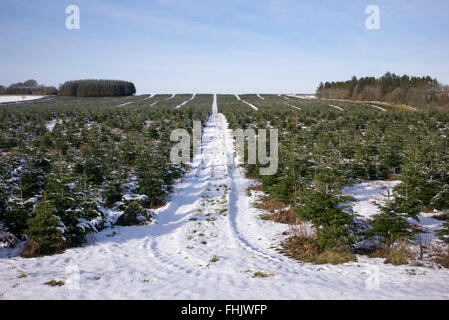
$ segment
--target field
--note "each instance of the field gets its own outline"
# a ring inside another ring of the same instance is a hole
[[[443,260],[447,247],[443,241],[449,207],[449,111],[414,111],[383,104],[307,99],[284,95],[158,94],[113,98],[63,98],[0,106],[0,270],[0,298],[5,299],[81,299],[448,299],[449,272]],[[249,164],[234,154],[233,129],[279,129],[278,169],[274,175],[260,175],[261,163]],[[202,147],[189,166],[170,162],[171,131],[182,128],[192,133],[194,119],[202,122]],[[352,258],[336,264],[329,258],[321,262],[288,249],[307,232],[316,233],[310,239],[321,259],[327,253],[343,248]],[[382,245],[392,250],[407,241],[405,263],[396,263],[389,254],[373,256],[373,251]],[[384,229],[391,231],[388,237],[381,236]]]

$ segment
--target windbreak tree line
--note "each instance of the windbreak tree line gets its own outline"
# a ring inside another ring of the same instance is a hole
[[[53,86],[49,86],[39,85],[36,80],[31,79],[26,81],[12,84],[8,87],[0,86],[0,94],[11,95],[57,95],[57,89]]]
[[[321,83],[317,89],[316,94],[318,98],[335,99],[346,99],[362,101],[380,101],[398,104],[404,104],[420,108],[429,107],[440,107],[449,108],[449,86],[443,86],[437,80],[428,76],[418,77],[405,75],[401,76],[388,72],[380,78],[370,77],[363,77],[359,79],[354,76],[351,80],[345,81],[329,82]]]
[[[238,101],[230,96],[219,96],[219,111],[225,114],[231,128],[251,128],[260,129],[277,128],[279,132],[279,164],[277,174],[270,176],[259,176],[259,164],[246,165],[247,174],[260,180],[263,190],[293,209],[299,218],[309,221],[317,228],[319,246],[323,249],[344,247],[352,249],[367,239],[379,239],[389,246],[400,239],[414,239],[409,221],[418,219],[422,211],[449,211],[449,112],[441,110],[411,111],[385,106],[385,111],[361,103],[337,102],[342,110],[328,106],[333,101],[308,100],[280,97],[273,95],[263,95],[264,100],[249,96],[244,99],[260,108],[256,112],[248,107],[237,106]],[[392,191],[386,203],[380,203],[380,213],[367,222],[353,215],[351,209],[343,206],[349,199],[341,195],[343,188],[364,180],[382,180],[386,179],[402,181]],[[439,234],[443,240],[448,241],[447,222]],[[286,103],[297,106],[300,110],[289,107]]]
[[[152,208],[161,205],[172,188],[173,183],[186,172],[185,166],[170,163],[170,134],[173,129],[182,128],[192,131],[192,120],[198,120],[204,123],[210,112],[210,107],[184,107],[176,110],[162,105],[149,107],[150,101],[135,102],[132,106],[115,107],[123,98],[106,98],[101,100],[89,98],[58,98],[53,100],[24,104],[20,107],[4,106],[0,108],[0,223],[19,239],[26,241],[24,256],[36,256],[61,252],[64,248],[81,245],[91,233],[117,225],[130,225],[152,221]]]
[[[68,81],[60,85],[58,93],[60,96],[83,97],[102,97],[125,96],[130,96],[136,94],[136,88],[132,82],[117,80],[76,80],[74,81]]]

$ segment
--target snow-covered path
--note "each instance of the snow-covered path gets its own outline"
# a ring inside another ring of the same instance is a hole
[[[296,106],[294,106],[290,104],[286,103],[286,105],[292,108],[294,108],[298,110],[300,110],[302,109]]]
[[[252,104],[251,104],[246,101],[242,100],[238,94],[235,94],[235,95],[237,99],[238,100],[246,104],[256,111],[258,111],[258,108]]]
[[[192,97],[186,100],[179,105],[174,108],[177,109],[178,109],[194,99],[196,95],[197,94],[192,94]]]
[[[60,255],[29,259],[18,258],[0,258],[0,298],[7,299],[27,298],[40,299],[382,299],[390,298],[449,299],[449,272],[445,270],[433,270],[414,267],[416,273],[407,272],[412,267],[396,267],[383,264],[381,260],[359,257],[359,262],[336,266],[303,264],[279,254],[275,249],[283,237],[286,226],[259,219],[259,210],[253,207],[246,191],[251,182],[244,177],[243,169],[234,164],[233,141],[225,116],[217,112],[217,100],[214,94],[212,114],[203,131],[201,154],[195,157],[190,171],[175,187],[166,206],[157,210],[157,224],[133,227],[121,227],[104,231],[96,235],[95,243],[79,248],[71,249]],[[53,287],[43,284],[52,279],[65,281],[65,286]],[[266,272],[267,277],[263,278],[253,276],[256,271]]]
[[[329,106],[339,110],[342,111],[344,111],[344,109],[339,106],[333,105],[329,105]]]
[[[371,104],[367,106],[370,106],[384,112],[388,111],[387,110],[379,106],[374,105]]]

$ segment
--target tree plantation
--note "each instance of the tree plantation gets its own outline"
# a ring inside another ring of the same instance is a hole
[[[221,95],[218,99],[219,111],[225,114],[232,128],[279,128],[279,169],[274,176],[259,176],[258,165],[247,165],[247,174],[261,181],[262,190],[290,208],[302,220],[310,222],[317,230],[316,239],[317,251],[337,250],[349,253],[362,248],[367,241],[388,248],[399,241],[420,239],[419,231],[412,232],[411,222],[419,223],[421,212],[445,211],[445,220],[449,209],[448,187],[449,183],[449,112],[434,110],[420,112],[387,106],[334,101],[310,100],[274,95],[240,95],[241,99],[257,107],[256,111],[229,95]],[[369,220],[360,220],[345,204],[350,200],[341,195],[345,186],[368,180],[396,180],[401,181],[388,196],[388,201],[377,203],[381,211]],[[447,241],[447,223],[439,233],[442,240]],[[285,244],[291,250],[292,241],[299,239],[291,239]],[[354,258],[345,254],[342,261],[348,261]],[[306,244],[301,240],[297,245],[305,248]],[[314,260],[303,256],[303,260]]]
[[[260,164],[245,164],[246,175],[259,181],[263,192],[288,209],[294,220],[309,223],[314,231],[311,237],[291,236],[283,244],[290,255],[304,261],[341,263],[356,260],[354,253],[363,250],[392,250],[398,242],[417,241],[422,238],[418,228],[422,212],[440,212],[446,220],[449,207],[449,112],[439,110],[415,111],[391,106],[323,100],[310,100],[278,95],[239,95],[217,95],[218,111],[226,117],[230,129],[279,129],[279,168],[274,175],[259,175]],[[7,231],[26,244],[22,254],[27,257],[57,253],[68,247],[83,245],[91,234],[109,227],[147,224],[154,220],[154,209],[164,204],[175,182],[190,169],[187,165],[175,165],[170,162],[170,131],[182,128],[192,132],[192,120],[201,121],[204,126],[211,113],[212,95],[195,95],[181,94],[125,97],[83,98],[63,97],[19,106],[5,106],[0,109],[0,149],[2,154],[0,170],[0,218]],[[398,181],[394,188],[385,192],[386,201],[376,201],[379,211],[366,220],[354,214],[350,205],[351,197],[343,195],[344,188],[365,181]],[[115,83],[105,81],[67,82],[59,92],[78,90],[76,95],[90,95],[89,90],[113,88]],[[447,220],[436,234],[440,239],[447,242]]]
[[[150,98],[144,96],[132,98],[133,107],[117,107],[127,98],[64,98],[17,107],[3,107],[0,111],[0,149],[2,155],[0,161],[0,218],[6,228],[19,239],[27,240],[24,256],[33,256],[58,252],[64,248],[83,244],[87,235],[113,225],[135,225],[152,219],[150,208],[160,206],[169,192],[174,181],[184,174],[186,167],[170,164],[170,131],[176,128],[192,129],[192,118],[204,122],[211,108],[199,107],[193,108],[186,106],[178,110],[168,107],[147,107],[153,102],[167,99],[163,95]],[[198,96],[198,101],[211,101],[211,95]],[[179,103],[180,98],[176,98],[172,103]]]

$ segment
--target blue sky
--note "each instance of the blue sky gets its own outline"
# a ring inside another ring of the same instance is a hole
[[[292,0],[158,0],[154,1],[132,0],[125,1],[109,0],[50,1],[0,0],[0,38],[2,43],[0,53],[0,84],[4,85],[33,78],[40,83],[57,86],[67,80],[94,78],[130,80],[135,83],[138,93],[174,93],[191,92],[246,93],[250,92],[269,93],[309,93],[314,91],[320,81],[348,79],[352,76],[380,76],[387,71],[403,74],[420,75],[428,74],[449,85],[449,0],[416,0],[310,0],[306,1]],[[369,5],[377,5],[380,9],[380,30],[366,30],[365,25],[366,15],[365,8]],[[65,8],[73,3],[80,8],[80,30],[67,30]]]

